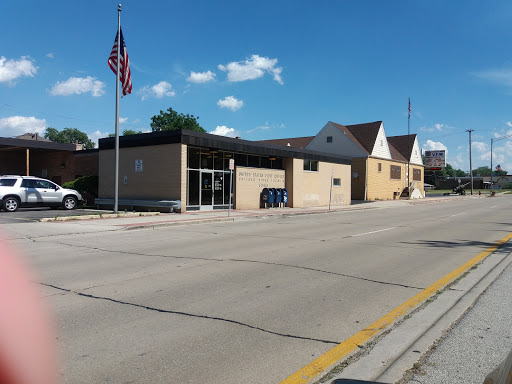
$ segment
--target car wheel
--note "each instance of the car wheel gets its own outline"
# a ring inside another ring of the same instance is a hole
[[[8,197],[3,200],[2,205],[4,211],[9,212],[14,212],[18,210],[20,202],[19,201],[16,197]]]
[[[71,196],[68,196],[64,198],[63,203],[63,208],[67,210],[71,210],[76,208],[77,206],[77,200],[76,198]]]

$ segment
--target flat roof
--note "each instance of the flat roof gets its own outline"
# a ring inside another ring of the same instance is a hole
[[[0,149],[11,148],[20,148],[27,149],[25,148],[34,149],[51,150],[72,151],[76,151],[76,144],[68,144],[52,142],[44,141],[33,140],[29,140],[14,138],[10,138],[0,137]]]
[[[205,133],[186,130],[173,130],[171,131],[163,131],[124,136],[119,136],[119,144],[120,148],[125,148],[158,145],[179,143],[204,148],[215,149],[225,151],[243,153],[266,156],[273,156],[287,158],[295,158],[321,161],[339,164],[351,164],[351,158],[349,157],[303,149],[283,146],[216,135]],[[104,138],[99,140],[99,150],[115,149],[115,138]]]

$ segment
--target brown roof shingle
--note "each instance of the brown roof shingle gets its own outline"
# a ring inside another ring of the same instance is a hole
[[[263,140],[257,141],[261,143],[262,143],[278,145],[283,146],[287,146],[295,148],[299,148],[303,149],[312,141],[315,136],[307,136],[309,137],[287,138],[283,139]]]
[[[404,135],[400,136],[388,137],[388,143],[391,143],[395,148],[406,160],[410,160],[414,142],[416,138],[416,134],[409,135]]]

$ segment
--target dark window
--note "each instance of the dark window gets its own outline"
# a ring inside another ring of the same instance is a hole
[[[417,181],[421,181],[422,180],[421,175],[421,170],[419,169],[413,169],[413,180]]]
[[[304,170],[307,171],[318,171],[318,161],[313,160],[309,160],[305,159],[304,162]]]
[[[259,160],[259,156],[249,155],[248,156],[248,166],[251,167],[258,168],[260,167]]]
[[[213,154],[214,158],[214,169],[217,170],[223,170],[223,153],[215,153]]]
[[[260,164],[262,168],[271,168],[271,162],[270,158],[263,156],[260,159]]]
[[[190,170],[188,173],[188,195],[189,193],[188,200],[188,205],[199,205],[199,196],[200,184],[199,180],[200,172],[198,171]]]
[[[208,169],[212,170],[213,168],[213,154],[207,151],[201,151],[201,169]]]
[[[271,166],[272,169],[283,169],[282,160],[282,158],[276,158],[276,160],[271,160],[272,165]]]
[[[378,172],[381,172],[382,170],[382,163],[378,163]]]
[[[233,159],[233,153],[224,153],[224,170],[228,170],[229,172],[229,163],[230,159]],[[237,165],[235,162],[235,166]]]
[[[327,143],[332,143],[333,141],[333,137],[331,136],[327,136]]]
[[[37,186],[37,180],[33,179],[24,179],[22,182],[21,187],[28,188],[36,188]]]
[[[333,178],[333,185],[336,186],[341,186],[341,179],[339,178]]]
[[[235,161],[235,166],[247,166],[247,156],[248,155],[244,154],[235,153],[234,157]]]
[[[200,151],[199,149],[189,148],[188,151],[188,168],[193,169],[199,169],[200,167]]]
[[[4,186],[11,187],[16,183],[16,179],[0,179],[0,186]]]
[[[401,166],[390,165],[390,178],[400,180],[401,178]]]

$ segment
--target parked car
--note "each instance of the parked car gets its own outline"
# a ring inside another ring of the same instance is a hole
[[[436,188],[435,186],[427,183],[424,183],[424,190],[432,190]]]
[[[0,176],[0,196],[1,206],[5,212],[13,212],[17,211],[19,207],[40,206],[47,206],[55,209],[61,207],[68,210],[75,209],[82,200],[81,194],[75,190],[64,188],[48,180],[30,176],[24,176],[8,175],[6,176]]]

